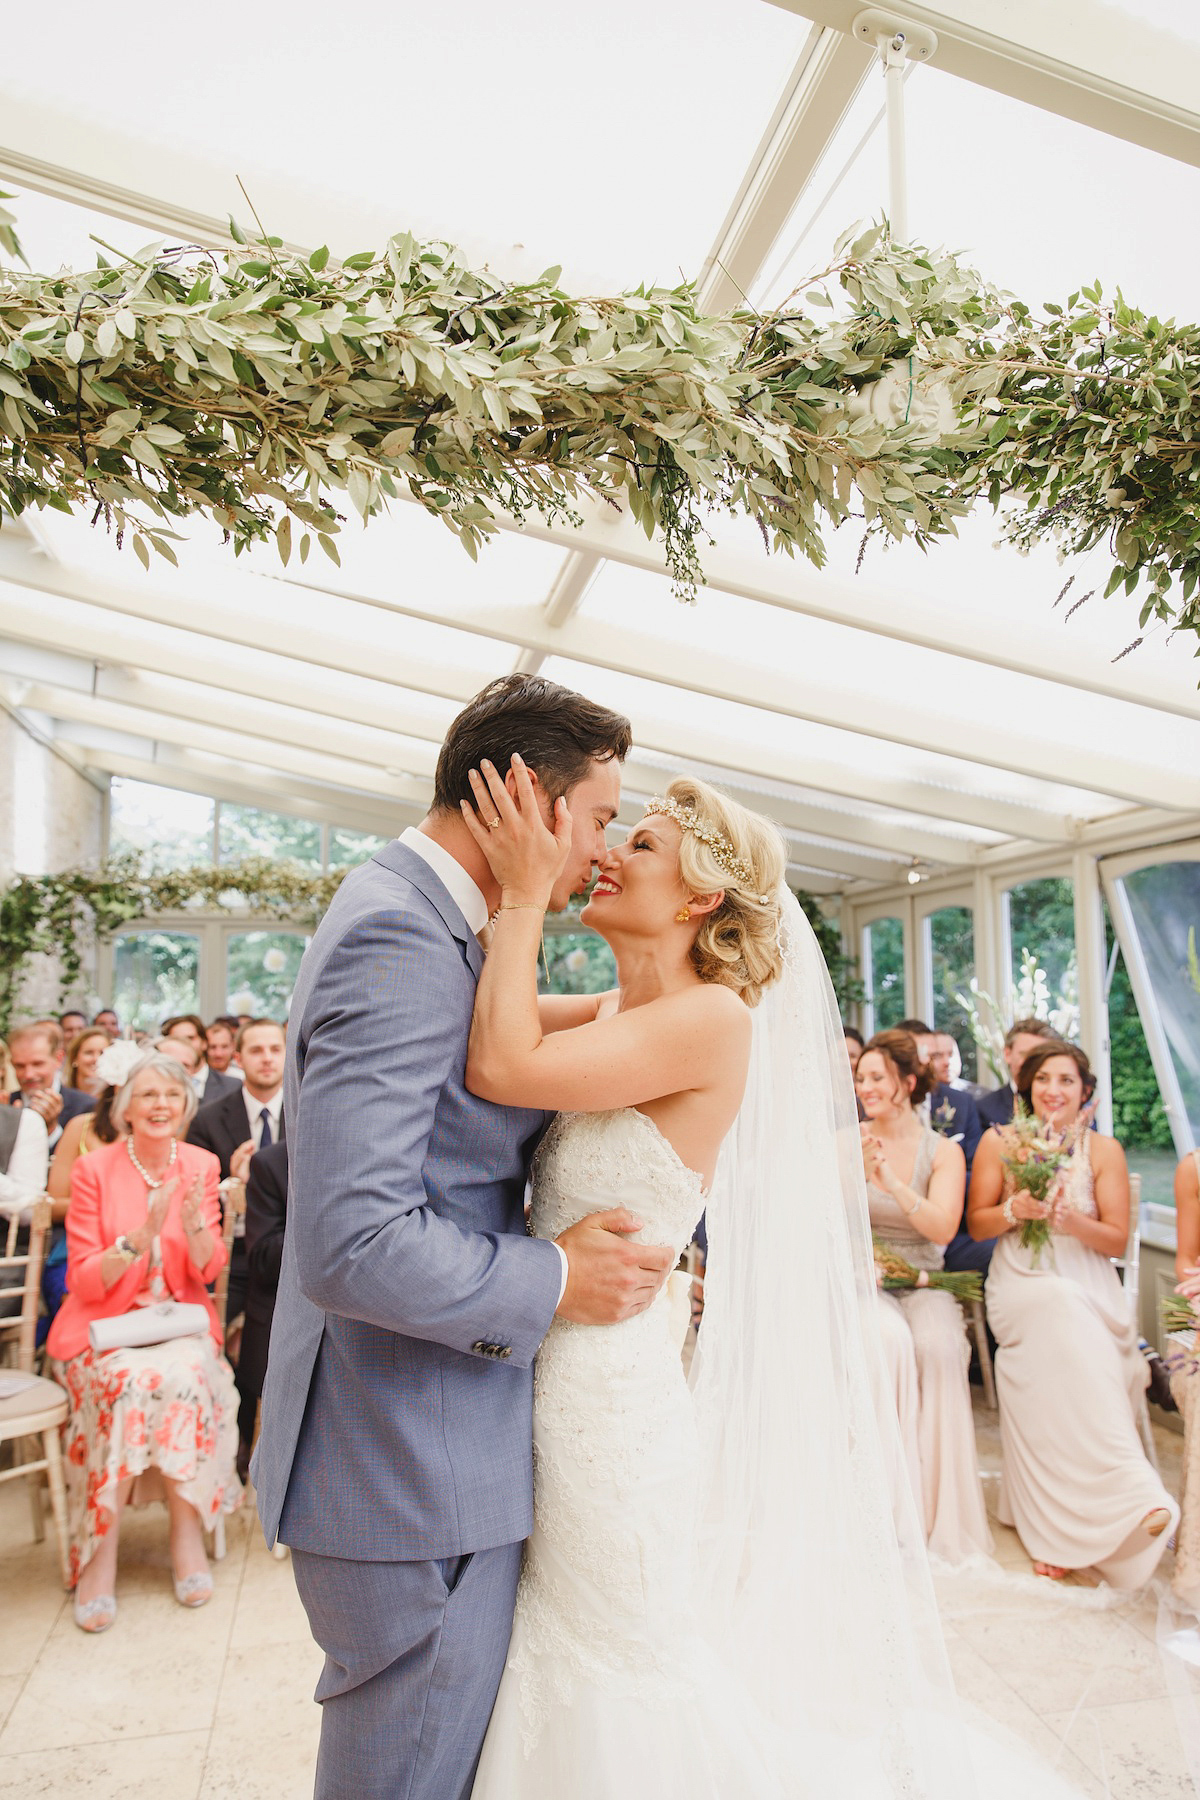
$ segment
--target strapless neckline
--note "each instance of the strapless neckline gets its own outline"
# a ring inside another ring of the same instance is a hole
[[[630,1106],[622,1110],[635,1116],[649,1129],[676,1164],[680,1172],[694,1182],[700,1199],[707,1200],[709,1192],[702,1175],[684,1162],[678,1151],[654,1120],[635,1106]]]

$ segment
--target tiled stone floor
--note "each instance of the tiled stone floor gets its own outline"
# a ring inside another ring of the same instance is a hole
[[[91,1639],[77,1631],[57,1579],[52,1526],[41,1546],[31,1540],[24,1483],[0,1486],[0,1794],[7,1800],[74,1800],[299,1800],[310,1794],[319,1722],[311,1697],[320,1663],[294,1590],[290,1565],[268,1555],[248,1509],[229,1523],[227,1559],[215,1566],[215,1596],[206,1608],[187,1614],[173,1600],[166,1557],[165,1514],[156,1507],[129,1518],[122,1547],[118,1620],[109,1634]],[[1088,1800],[1200,1800],[1189,1772],[1184,1737],[1200,1736],[1200,1709],[1173,1704],[1168,1681],[1200,1697],[1200,1673],[1164,1664],[1156,1645],[1156,1599],[1111,1604],[1080,1578],[1062,1592],[1034,1579],[1015,1534],[996,1525],[997,1573],[940,1576],[938,1586],[954,1673],[961,1695],[1056,1766]],[[993,1417],[977,1407],[979,1449],[990,1504],[994,1499],[999,1440]],[[1177,1493],[1181,1439],[1159,1428],[1156,1437],[1164,1477]],[[1028,1790],[1013,1800],[1039,1800]]]

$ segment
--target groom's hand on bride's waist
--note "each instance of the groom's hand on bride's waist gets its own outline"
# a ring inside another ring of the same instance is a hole
[[[670,1247],[630,1242],[630,1235],[643,1229],[641,1221],[623,1207],[587,1216],[562,1233],[556,1241],[567,1255],[569,1277],[556,1314],[577,1323],[596,1325],[618,1323],[646,1309],[658,1295],[677,1258]]]

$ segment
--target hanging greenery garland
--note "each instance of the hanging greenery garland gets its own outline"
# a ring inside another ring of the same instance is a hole
[[[15,878],[0,894],[0,1038],[6,1036],[17,1008],[21,983],[32,959],[41,953],[56,959],[60,998],[77,990],[89,942],[109,940],[120,928],[140,920],[191,909],[244,912],[315,927],[349,869],[320,872],[286,859],[248,858],[238,862],[160,870],[151,868],[136,854],[113,858],[96,867],[80,866],[44,876]],[[818,935],[842,1002],[860,999],[863,991],[853,976],[854,962],[843,953],[839,934],[811,895],[796,893]]]
[[[0,895],[0,1037],[8,1031],[16,1008],[21,982],[32,958],[41,953],[55,958],[61,995],[76,990],[90,940],[109,940],[123,925],[160,914],[193,909],[247,912],[314,926],[327,908],[347,870],[319,872],[290,861],[251,858],[235,863],[161,870],[150,868],[136,855],[114,858],[96,867],[77,867],[38,877],[19,876]]]
[[[714,510],[754,517],[770,548],[824,562],[824,532],[855,516],[872,531],[929,544],[978,501],[1023,500],[1005,528],[1021,546],[1049,537],[1076,553],[1107,540],[1115,562],[1107,590],[1145,588],[1142,615],[1198,630],[1200,329],[1156,319],[1088,288],[1038,316],[949,255],[894,243],[884,226],[839,244],[835,261],[779,312],[703,317],[691,286],[582,300],[563,292],[556,268],[530,283],[510,284],[466,267],[451,247],[395,236],[384,249],[334,261],[324,246],[306,259],[266,236],[251,242],[230,222],[234,241],[223,256],[153,247],[142,256],[85,272],[0,275],[0,520],[34,507],[87,508],[125,535],[148,566],[152,550],[173,560],[171,521],[200,513],[214,519],[237,549],[273,536],[284,563],[317,543],[335,560],[341,496],[365,521],[404,488],[476,553],[502,513],[570,521],[586,495],[624,503],[650,536],[660,535],[679,592],[690,598],[703,577],[697,549]]]

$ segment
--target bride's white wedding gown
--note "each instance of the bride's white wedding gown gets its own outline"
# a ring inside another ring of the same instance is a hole
[[[804,1709],[804,1667],[820,1649],[806,1640],[804,1594],[790,1596],[796,1668],[796,1715],[786,1731],[768,1721],[719,1647],[706,1642],[696,1617],[699,1449],[693,1403],[681,1365],[678,1328],[665,1290],[648,1310],[617,1327],[592,1328],[556,1319],[537,1357],[534,1393],[535,1524],[526,1547],[509,1650],[471,1800],[825,1800],[887,1800],[972,1790],[956,1720],[934,1719],[919,1733],[949,1765],[926,1780],[863,1718],[861,1734],[835,1736]],[[588,1213],[623,1204],[644,1221],[643,1239],[684,1249],[705,1204],[703,1185],[647,1116],[631,1108],[607,1113],[558,1115],[540,1145],[533,1172],[532,1229],[551,1238]],[[986,1790],[1011,1800],[1014,1782],[1032,1774],[1019,1753],[996,1762],[996,1746],[988,1745]],[[1038,1799],[1071,1791],[1043,1767]],[[796,1370],[796,1406],[804,1407],[804,1371]]]
[[[697,1632],[691,1605],[696,1569],[698,1449],[692,1402],[683,1372],[675,1318],[665,1290],[650,1308],[618,1327],[586,1327],[556,1318],[537,1356],[534,1390],[535,1523],[526,1547],[508,1656],[471,1800],[667,1800],[733,1796],[765,1800],[779,1791],[753,1742],[744,1708]],[[702,1185],[647,1116],[631,1108],[609,1113],[558,1115],[539,1147],[534,1167],[531,1224],[537,1236],[554,1237],[587,1213],[623,1205],[644,1222],[643,1241],[686,1248],[705,1204]]]

